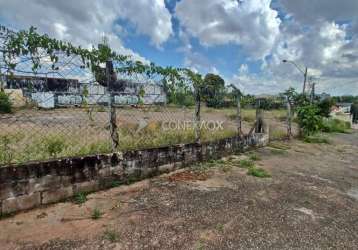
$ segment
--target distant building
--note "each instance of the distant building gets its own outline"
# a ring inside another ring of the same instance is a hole
[[[85,103],[89,105],[104,105],[108,104],[110,96],[107,87],[105,87],[96,82],[90,83],[81,83],[75,79],[54,78],[27,76],[21,76],[17,75],[7,79],[6,79],[5,89],[21,89],[24,96],[36,102],[41,108],[48,108],[72,106],[79,106]],[[154,104],[163,104],[167,101],[165,92],[161,85],[154,83],[142,83],[126,80],[117,80],[110,88],[111,92],[114,97],[113,102],[118,105],[132,105],[141,103],[149,105]],[[139,96],[140,92],[143,92],[144,96]]]
[[[348,113],[350,113],[350,110],[352,103],[336,103],[334,107],[332,108],[332,112]]]

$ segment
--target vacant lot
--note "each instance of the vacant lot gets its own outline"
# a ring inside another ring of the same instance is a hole
[[[119,187],[82,197],[76,197],[77,205],[70,201],[26,212],[0,221],[0,241],[1,249],[237,249],[260,248],[281,249],[286,248],[306,249],[321,248],[356,249],[358,242],[358,131],[352,134],[338,134],[330,137],[331,144],[307,144],[300,141],[294,141],[290,143],[275,143],[254,153],[232,156],[222,160],[199,165],[168,175],[158,177],[128,186]],[[253,164],[272,176],[267,178],[260,178],[248,175]]]
[[[109,128],[109,116],[105,107],[95,107],[86,109],[70,109],[38,110],[32,109],[22,110],[10,115],[0,115],[0,164],[25,162],[31,160],[41,160],[53,158],[112,152]],[[157,107],[133,108],[125,108],[117,109],[117,123],[121,150],[136,149],[163,146],[182,143],[194,142],[195,136],[193,128],[189,126],[186,130],[176,128],[175,124],[193,121],[194,110],[187,108]],[[202,141],[213,140],[232,136],[237,133],[236,114],[236,109],[224,109],[218,110],[204,108],[201,114],[202,121],[222,122],[222,129],[216,130],[202,129]],[[272,125],[272,137],[282,137],[286,134],[285,121],[286,112],[282,110],[266,111],[267,122]],[[255,110],[243,110],[243,131],[248,133],[255,120]],[[175,126],[171,129],[163,131],[163,126],[168,127],[169,123]]]

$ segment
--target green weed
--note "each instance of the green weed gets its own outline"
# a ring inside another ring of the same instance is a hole
[[[109,230],[107,229],[104,233],[103,238],[106,240],[110,241],[111,243],[118,242],[120,238],[118,232],[117,232],[113,230]]]
[[[96,220],[101,218],[103,214],[98,208],[96,208],[92,211],[91,218],[94,220]]]
[[[250,168],[255,166],[255,163],[251,160],[244,159],[239,161],[239,166],[242,168]]]
[[[82,204],[86,202],[87,200],[87,194],[82,192],[79,192],[75,194],[73,200],[74,198],[74,203],[78,204]]]
[[[268,178],[272,176],[265,170],[266,169],[254,167],[250,167],[247,173],[249,175],[254,176],[260,178]]]

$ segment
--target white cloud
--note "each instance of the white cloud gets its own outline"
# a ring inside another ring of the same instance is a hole
[[[358,0],[302,0],[298,1],[286,0],[279,0],[284,10],[294,17],[297,21],[303,24],[313,25],[318,22],[325,21],[331,22],[336,21],[345,21],[355,19],[357,18],[358,8]]]
[[[130,20],[137,28],[138,32],[147,35],[151,38],[152,43],[158,47],[163,43],[168,40],[173,33],[171,19],[171,15],[165,6],[164,0],[134,0],[130,1],[126,0],[117,0],[117,5],[114,5],[114,8],[119,12],[119,17]]]
[[[65,0],[60,1],[54,0],[35,0],[31,1],[21,0],[0,0],[0,17],[12,28],[27,28],[30,26],[38,27],[40,32],[43,32],[60,39],[65,39],[77,44],[88,47],[98,43],[104,35],[108,37],[110,44],[116,51],[120,53],[133,55],[135,59],[146,60],[136,53],[129,49],[125,48],[117,32],[125,30],[116,22],[120,19],[126,20],[135,25],[137,32],[149,36],[154,45],[159,46],[169,38],[172,33],[172,28],[170,14],[164,4],[164,0],[140,0],[136,1],[116,0],[111,1],[101,0],[90,1],[86,0],[79,0],[75,1]]]
[[[233,43],[243,46],[249,57],[256,59],[262,59],[270,53],[271,49],[274,44],[279,33],[280,20],[277,16],[277,12],[269,7],[271,0],[252,0],[248,1],[226,0],[203,0],[199,1],[183,0],[176,5],[176,15],[185,31],[191,35],[198,38],[202,44],[207,46],[222,45]]]

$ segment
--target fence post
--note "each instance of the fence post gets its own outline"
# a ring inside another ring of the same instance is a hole
[[[200,92],[196,87],[195,90],[195,115],[194,119],[195,131],[195,141],[196,143],[200,143],[201,141],[200,121],[200,119],[201,103]]]
[[[241,136],[242,134],[242,127],[241,110],[241,95],[239,92],[237,95],[237,115],[238,135]]]
[[[264,119],[263,110],[261,109],[261,105],[259,97],[256,101],[256,120],[255,133],[263,133],[264,131]]]
[[[114,152],[118,151],[119,145],[119,138],[117,130],[117,126],[116,119],[117,121],[116,115],[116,111],[113,102],[114,97],[113,93],[111,89],[111,85],[113,81],[113,74],[114,74],[112,61],[107,61],[106,64],[106,74],[107,88],[107,92],[109,96],[108,104],[109,112],[110,135],[111,136],[112,150]]]
[[[291,139],[292,135],[292,125],[291,108],[291,104],[288,96],[286,97],[287,105],[287,135],[288,139]]]

